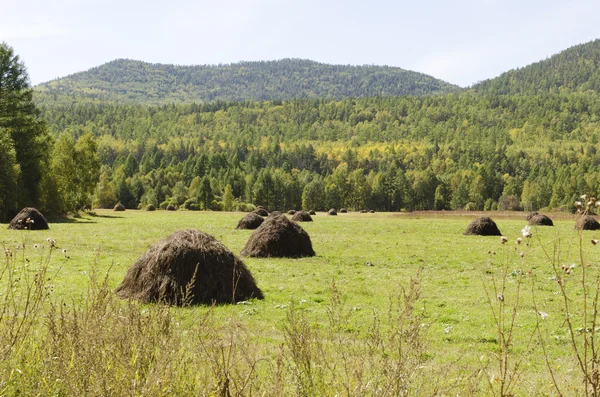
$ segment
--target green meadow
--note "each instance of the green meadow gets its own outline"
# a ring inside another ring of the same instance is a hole
[[[475,215],[471,213],[351,213],[332,216],[317,212],[313,222],[300,223],[310,236],[316,256],[308,258],[243,258],[266,298],[233,305],[168,308],[122,301],[112,294],[131,265],[155,242],[182,228],[195,228],[215,236],[238,256],[252,231],[234,229],[243,212],[157,212],[97,210],[92,214],[51,224],[48,231],[15,231],[0,227],[0,238],[6,254],[0,281],[3,310],[0,316],[0,395],[15,395],[477,395],[585,395],[594,378],[584,383],[584,372],[593,372],[594,346],[584,345],[585,336],[595,342],[598,263],[597,246],[590,241],[600,237],[600,231],[574,231],[575,215],[553,216],[555,227],[531,227],[532,237],[516,243],[526,222],[524,213],[490,213],[508,242],[502,244],[499,237],[467,236],[462,234]],[[578,364],[574,350],[588,351],[589,367]],[[34,294],[36,276],[43,272],[42,294]],[[52,250],[47,239],[57,240]],[[584,300],[591,302],[584,311]]]

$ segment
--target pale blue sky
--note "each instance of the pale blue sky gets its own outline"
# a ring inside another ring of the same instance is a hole
[[[253,60],[271,60],[294,57],[336,64],[370,64],[395,66],[425,73],[462,86],[499,75],[503,72],[541,60],[574,45],[600,38],[600,0],[455,0],[451,1],[433,0],[410,1],[374,0],[355,1],[311,0],[302,1],[272,0],[164,0],[29,0],[25,3],[12,0],[1,0],[0,40],[10,44],[24,61],[34,85],[103,64],[117,58],[127,58],[151,62],[186,65],[228,63]]]

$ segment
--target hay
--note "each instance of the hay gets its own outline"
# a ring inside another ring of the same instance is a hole
[[[529,225],[540,226],[554,226],[552,221],[548,216],[535,212],[531,212],[527,217],[528,223]]]
[[[193,229],[186,229],[175,233],[152,246],[128,271],[121,285],[115,291],[121,298],[138,300],[142,302],[162,302],[175,305],[225,303],[232,303],[253,298],[263,299],[263,295],[251,274],[242,261],[220,242],[209,234]],[[186,287],[189,291],[186,297]]]
[[[468,227],[464,234],[467,235],[497,236],[501,236],[502,235],[498,228],[496,224],[491,218],[487,217],[482,217],[472,221]]]
[[[367,211],[363,209],[364,210],[360,210],[360,213],[367,213]]]
[[[176,211],[176,207],[174,205],[170,204],[168,206],[167,204],[166,210],[169,211]]]
[[[125,207],[120,203],[119,203],[114,206],[113,211],[125,211]]]
[[[290,210],[286,213],[289,215],[293,215],[292,216],[297,212],[294,210]]]
[[[44,217],[37,209],[30,207],[26,207],[21,210],[11,221],[8,226],[8,229],[19,230],[45,230],[49,229],[49,225]]]
[[[581,216],[577,221],[575,227],[576,230],[596,230],[600,229],[600,223],[593,217],[589,215],[584,215],[586,216]]]
[[[369,210],[369,213],[375,213],[375,210]]]
[[[259,208],[257,207],[253,212],[256,214],[264,217],[269,216],[269,213],[263,208]]]
[[[331,208],[327,213],[327,215],[336,216],[337,214],[336,210],[333,208]]]
[[[245,256],[254,257],[302,257],[315,255],[309,235],[296,223],[291,221],[283,215],[273,215],[273,212],[259,228],[253,232],[241,253]]]
[[[307,213],[309,213],[309,215],[316,215],[316,212],[313,210],[311,210]]]
[[[148,211],[155,211],[156,209],[153,205],[149,204],[151,205],[146,206],[145,210]]]
[[[300,222],[311,222],[313,221],[311,215],[305,211],[297,211],[292,218],[293,221]]]
[[[243,217],[237,224],[236,229],[248,229],[252,230],[256,229],[263,223],[264,219],[259,215],[254,212],[250,212]]]
[[[271,212],[268,216],[269,217],[274,217],[278,216],[283,215],[280,211],[275,211]]]
[[[343,208],[341,208],[339,212],[342,213],[347,213],[348,212],[347,209]]]

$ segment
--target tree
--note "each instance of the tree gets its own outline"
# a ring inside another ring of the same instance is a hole
[[[16,156],[12,141],[6,129],[0,128],[0,219],[5,219],[9,216],[9,212],[14,211],[16,202],[16,191],[19,172],[19,168],[16,162]]]
[[[40,186],[44,175],[43,171],[48,163],[49,136],[44,122],[37,117],[39,113],[33,102],[31,89],[29,85],[28,76],[25,66],[14,53],[13,48],[4,43],[0,43],[0,128],[3,132],[4,145],[8,144],[6,133],[10,136],[16,163],[20,169],[17,180],[16,198],[4,203],[0,213],[5,213],[4,209],[31,205],[35,206],[39,205],[41,192]]]
[[[235,198],[236,197],[234,197],[231,185],[228,184],[225,188],[224,191],[222,199],[223,205],[223,209],[226,211],[232,211]]]

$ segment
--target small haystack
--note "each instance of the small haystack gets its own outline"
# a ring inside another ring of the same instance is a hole
[[[291,219],[294,221],[299,222],[311,222],[313,221],[311,215],[305,211],[297,211]]]
[[[168,206],[167,204],[166,210],[169,211],[176,211],[176,207],[174,205],[170,204]]]
[[[264,217],[269,216],[269,214],[266,209],[257,207],[253,212],[258,215]]]
[[[258,214],[254,212],[250,212],[243,217],[237,224],[236,229],[248,229],[252,230],[256,229],[263,223],[264,219]]]
[[[313,210],[311,210],[307,213],[309,213],[309,215],[316,215],[316,212]]]
[[[270,215],[260,227],[253,232],[241,253],[245,256],[256,257],[302,257],[315,255],[309,235],[296,223],[291,221],[286,217],[282,215],[275,216]]]
[[[290,210],[286,213],[289,215],[293,215],[292,216],[297,212],[294,210]]]
[[[128,271],[121,285],[115,291],[121,298],[138,300],[142,302],[162,302],[175,305],[224,303],[232,303],[253,298],[263,299],[263,295],[245,264],[220,242],[209,234],[193,229],[179,231],[152,246]]]
[[[154,211],[157,209],[151,204],[147,206],[146,206],[145,210],[148,211]]]
[[[468,227],[464,234],[467,235],[497,236],[501,236],[502,235],[498,228],[496,224],[491,218],[487,217],[482,217],[472,221]]]
[[[125,207],[120,203],[119,203],[114,206],[113,211],[125,211]]]
[[[336,210],[333,208],[332,208],[327,212],[327,216],[328,215],[336,216],[337,214]]]
[[[369,210],[369,213],[375,213],[375,210]]]
[[[360,210],[360,213],[367,213],[367,211],[363,209],[364,210]]]
[[[49,229],[49,225],[43,215],[37,209],[30,207],[26,207],[21,210],[11,221],[7,229],[22,230],[44,230]]]
[[[527,217],[528,223],[529,225],[542,226],[554,226],[552,221],[548,216],[535,212],[531,212]]]
[[[585,215],[587,216],[583,216],[579,217],[576,223],[575,228],[577,230],[596,230],[600,229],[600,223],[593,217],[589,215]]]
[[[342,213],[347,213],[348,212],[347,209],[343,208],[341,208],[339,212]]]

